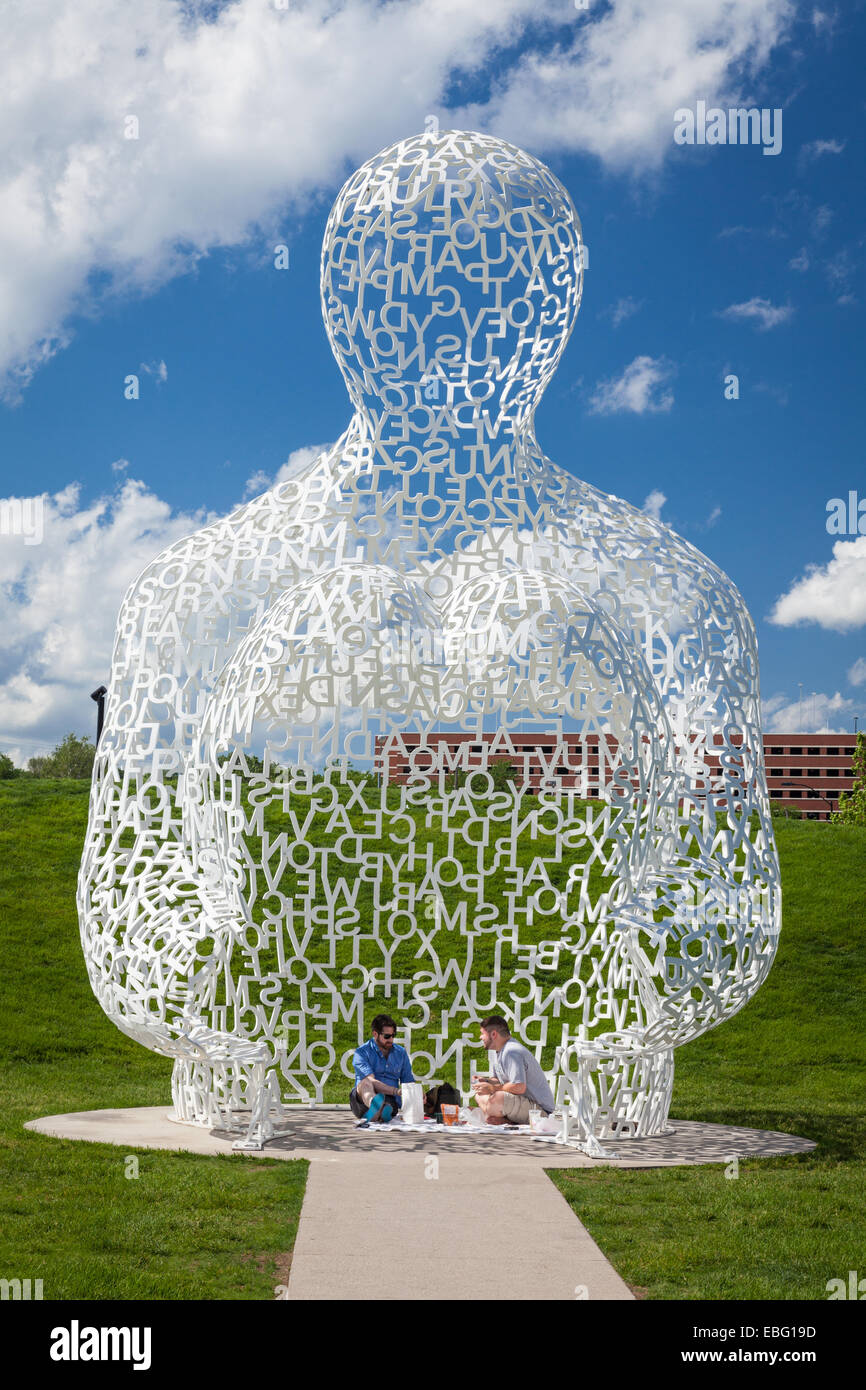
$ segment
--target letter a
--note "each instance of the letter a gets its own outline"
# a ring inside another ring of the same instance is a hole
[[[841,498],[833,498],[827,503],[826,510],[834,513],[826,520],[826,529],[829,534],[845,534],[847,530],[847,505]]]
[[[674,131],[674,142],[680,145],[695,143],[695,121],[694,114],[690,109],[682,108],[676,111],[674,115],[675,126]]]

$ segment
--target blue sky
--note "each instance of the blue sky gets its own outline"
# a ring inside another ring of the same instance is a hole
[[[0,746],[19,760],[94,722],[88,691],[107,677],[113,621],[126,584],[165,543],[267,486],[294,450],[332,442],[349,422],[348,398],[322,329],[318,281],[324,219],[344,177],[362,160],[438,115],[441,125],[492,131],[542,157],[572,193],[590,259],[577,328],[537,416],[537,437],[552,460],[602,489],[653,509],[733,576],[757,623],[767,727],[796,730],[803,682],[803,728],[847,729],[866,716],[866,537],[828,535],[827,500],[866,492],[862,437],[864,203],[862,62],[866,25],[862,4],[823,8],[774,0],[628,0],[578,11],[564,3],[338,0],[297,5],[287,15],[248,0],[204,7],[146,0],[132,35],[117,4],[86,3],[67,18],[40,1],[13,9],[8,62],[27,78],[3,114],[19,122],[0,166],[7,329],[0,360],[0,498],[46,497],[43,544],[0,533],[4,637],[0,639]],[[781,153],[765,156],[758,145],[676,146],[673,111],[702,100],[727,107],[728,98],[783,112]],[[52,53],[71,49],[59,26],[80,25],[90,47],[60,80],[38,56],[40,23]],[[139,141],[116,139],[117,114],[141,107]],[[140,399],[123,399],[126,374],[140,375]],[[290,269],[274,269],[273,246],[290,246]],[[740,399],[725,400],[724,377],[737,374]]]

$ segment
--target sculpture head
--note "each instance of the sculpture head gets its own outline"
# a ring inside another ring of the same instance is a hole
[[[345,183],[330,214],[323,243],[321,285],[326,330],[356,409],[375,419],[401,414],[409,431],[429,436],[439,427],[474,441],[483,423],[485,435],[514,432],[528,422],[568,342],[579,306],[582,283],[581,231],[575,209],[565,188],[542,163],[514,146],[492,136],[456,131],[414,136],[389,147],[363,165]]]

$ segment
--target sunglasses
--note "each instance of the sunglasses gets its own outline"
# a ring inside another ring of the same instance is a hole
[[[379,1036],[384,1040],[391,1040],[395,1037],[395,1033],[383,1033]]]

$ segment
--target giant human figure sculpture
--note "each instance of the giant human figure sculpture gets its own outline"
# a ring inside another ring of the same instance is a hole
[[[92,986],[104,1010],[126,1034],[174,1058],[173,1095],[178,1119],[214,1124],[250,1106],[249,1146],[261,1143],[280,1099],[321,1099],[329,1076],[344,1076],[370,1010],[398,1012],[418,1077],[452,1072],[464,1086],[481,1016],[502,1012],[576,1105],[583,1138],[665,1132],[675,1049],[737,1012],[765,979],[775,950],[781,904],[763,764],[754,627],[734,584],[708,560],[659,521],[547,460],[534,436],[534,414],[576,322],[584,274],[580,225],[566,189],[538,160],[495,137],[452,130],[405,139],[374,157],[347,180],[327,221],[320,274],[325,325],[354,414],[336,444],[274,488],[162,553],[130,589],[120,613],[79,889],[81,935]],[[531,756],[545,764],[540,787],[525,774]],[[409,765],[408,777],[390,776],[394,757]],[[504,758],[517,776],[496,776]]]

